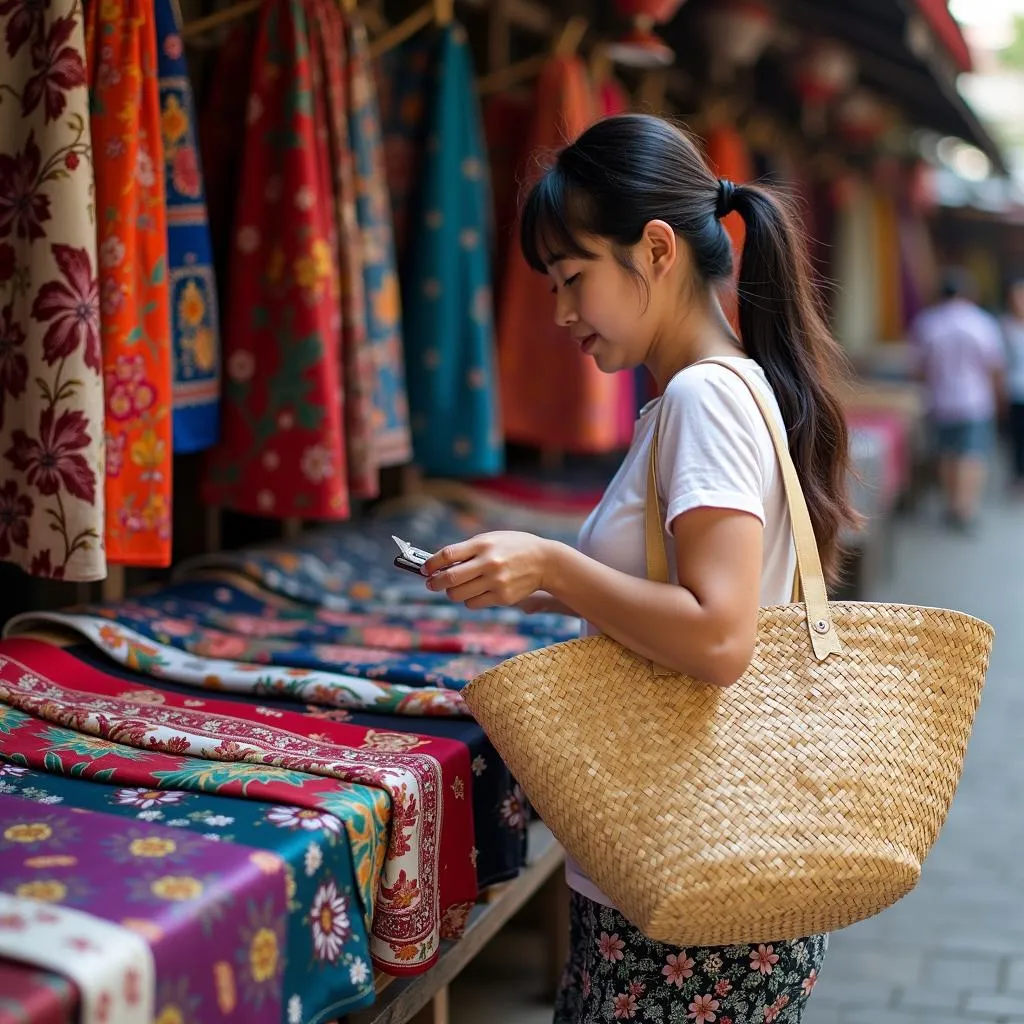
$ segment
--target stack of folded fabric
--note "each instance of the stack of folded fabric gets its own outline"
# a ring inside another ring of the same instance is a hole
[[[442,938],[457,938],[482,887],[513,878],[524,864],[527,810],[520,790],[458,695],[464,683],[506,657],[577,635],[578,621],[562,616],[526,616],[512,609],[470,613],[393,567],[393,533],[430,548],[488,528],[532,528],[571,540],[577,523],[482,501],[469,505],[430,499],[387,509],[368,521],[311,534],[293,543],[227,555],[186,566],[176,584],[117,603],[22,615],[8,624],[0,651],[0,962],[22,1004],[46,1005],[53,1024],[76,1017],[83,1021],[263,1020],[296,1023],[334,1018],[374,1001],[374,968],[394,975],[423,972],[435,962]],[[106,952],[101,967],[84,955],[72,968],[60,943],[85,950],[92,934]]]

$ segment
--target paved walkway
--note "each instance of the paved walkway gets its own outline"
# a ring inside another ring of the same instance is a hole
[[[805,1016],[805,1024],[952,1024],[956,1022],[1024,1022],[1024,624],[1024,507],[994,503],[977,538],[950,536],[928,516],[898,524],[894,572],[878,594],[883,599],[956,607],[993,623],[998,631],[989,676],[970,747],[964,776],[948,820],[916,890],[887,912],[835,935],[818,988]]]
[[[998,634],[988,681],[969,751],[965,773],[950,816],[916,891],[885,913],[834,935],[829,956],[802,1024],[962,1024],[966,1022],[1024,1024],[1024,505],[1013,508],[994,502],[977,537],[969,539],[949,534],[928,513],[897,524],[893,573],[876,595],[880,599],[956,607],[994,623]],[[550,1024],[551,1010],[543,1001],[543,949],[534,934],[510,932],[498,938],[453,990],[453,1024]]]

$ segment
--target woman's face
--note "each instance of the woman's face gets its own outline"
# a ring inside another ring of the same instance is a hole
[[[1009,311],[1016,318],[1024,320],[1024,281],[1014,282],[1009,291]]]
[[[653,338],[653,323],[642,283],[615,258],[609,243],[599,239],[587,239],[587,247],[598,255],[595,259],[557,258],[549,265],[548,271],[556,298],[555,323],[568,329],[574,343],[606,373],[633,368],[643,363]]]

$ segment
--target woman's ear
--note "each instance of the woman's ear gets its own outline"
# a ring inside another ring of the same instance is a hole
[[[642,239],[652,278],[657,279],[665,277],[673,270],[679,257],[679,244],[676,234],[668,224],[661,220],[652,220],[645,226]]]

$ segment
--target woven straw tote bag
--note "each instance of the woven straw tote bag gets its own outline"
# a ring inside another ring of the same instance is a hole
[[[546,824],[602,891],[651,939],[682,946],[779,941],[840,928],[881,911],[912,889],[951,804],[986,674],[993,636],[990,625],[959,612],[894,604],[829,602],[810,518],[788,447],[762,397],[735,366],[719,363],[745,380],[767,423],[782,469],[797,553],[801,603],[761,609],[754,659],[743,677],[730,688],[715,688],[654,665],[605,636],[574,640],[513,658],[473,680],[462,694]],[[656,431],[648,470],[646,536],[649,577],[660,582],[669,578],[656,481]]]

